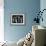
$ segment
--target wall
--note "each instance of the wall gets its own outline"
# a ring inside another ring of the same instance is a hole
[[[32,30],[32,25],[36,23],[33,22],[34,17],[38,16],[36,15],[36,11],[37,13],[40,9],[40,0],[4,0],[4,34],[5,40],[10,41],[17,41],[21,38],[25,36],[28,32]],[[21,13],[25,15],[26,19],[26,22],[24,26],[14,26],[10,24],[10,18],[11,14],[13,14],[14,13],[19,14],[17,13],[21,14]]]
[[[43,23],[41,20],[40,25],[41,25],[46,27],[46,19],[45,21],[46,17],[46,10],[43,12],[42,18],[43,16]],[[41,11],[44,9],[46,9],[46,4],[46,0],[41,0],[40,3],[40,7]]]

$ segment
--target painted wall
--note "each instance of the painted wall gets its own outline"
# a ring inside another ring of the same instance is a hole
[[[37,13],[40,9],[40,0],[4,0],[4,30],[5,40],[10,41],[17,41],[21,38],[25,36],[28,32],[32,30],[32,25],[36,24],[34,23],[36,22],[33,22],[34,17],[38,16],[36,15],[36,11]],[[10,18],[11,14],[13,14],[14,13],[19,14],[17,13],[22,14],[24,14],[26,18],[26,22],[24,26],[14,26],[10,24]]]
[[[46,4],[46,0],[41,0],[40,3],[40,7],[41,11],[44,9],[46,9]],[[43,16],[42,14],[44,21],[43,19],[43,23],[41,20],[40,25],[45,26],[46,26],[46,19],[45,21],[46,17],[46,10],[43,12]]]

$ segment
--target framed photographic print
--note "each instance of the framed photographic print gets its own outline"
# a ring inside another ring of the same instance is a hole
[[[23,14],[12,14],[11,17],[11,24],[14,25],[24,25],[25,23],[25,15]]]

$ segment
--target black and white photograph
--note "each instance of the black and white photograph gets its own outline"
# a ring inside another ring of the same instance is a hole
[[[12,14],[11,19],[11,24],[18,25],[23,25],[25,22],[24,23],[25,19],[24,14]]]

